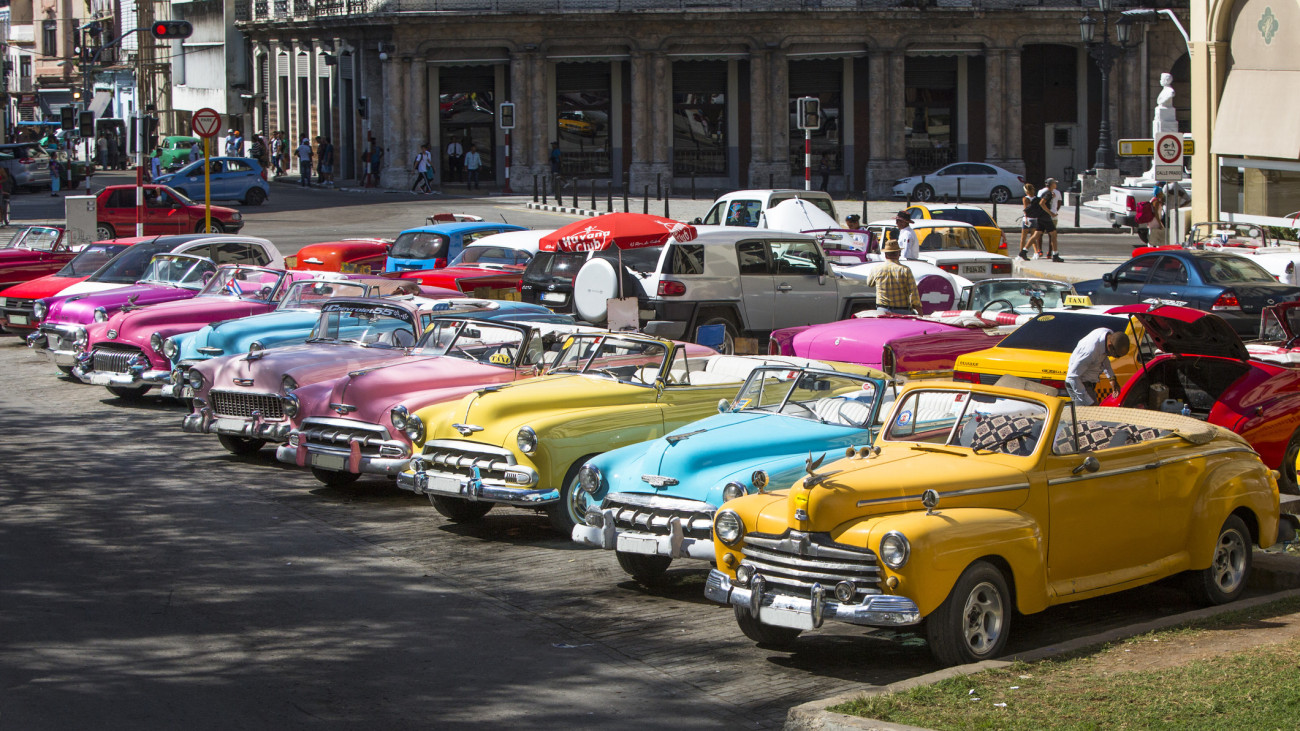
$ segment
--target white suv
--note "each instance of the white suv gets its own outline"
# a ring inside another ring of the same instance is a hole
[[[733,191],[718,198],[704,217],[696,220],[696,224],[727,226],[739,226],[755,228],[768,228],[765,215],[767,210],[787,200],[800,199],[809,201],[836,221],[840,220],[836,213],[832,199],[827,192],[792,189],[759,189],[751,190]]]

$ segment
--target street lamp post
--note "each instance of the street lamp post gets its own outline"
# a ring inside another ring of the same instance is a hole
[[[1098,21],[1086,12],[1080,23],[1080,35],[1099,69],[1101,76],[1101,110],[1098,139],[1094,167],[1098,169],[1114,169],[1114,152],[1111,142],[1109,104],[1109,73],[1115,60],[1121,57],[1132,45],[1130,41],[1131,20],[1122,14],[1115,26],[1116,44],[1110,41],[1110,17],[1114,0],[1097,0],[1101,16],[1101,40],[1097,42],[1095,38]]]

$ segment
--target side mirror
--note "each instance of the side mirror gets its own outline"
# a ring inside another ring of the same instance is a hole
[[[726,399],[720,399],[717,405],[717,409],[719,413],[725,413],[731,410],[731,406],[730,402]]]
[[[695,217],[691,222],[692,225],[702,225],[703,222],[701,217]]]
[[[1116,281],[1113,272],[1107,272],[1102,275],[1102,283],[1107,286],[1116,287]]]
[[[1093,473],[1097,472],[1100,468],[1100,463],[1095,456],[1090,455],[1084,459],[1085,460],[1072,470],[1072,474],[1078,475],[1084,472]]]

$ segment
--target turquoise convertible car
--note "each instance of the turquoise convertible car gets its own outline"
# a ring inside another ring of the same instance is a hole
[[[637,581],[649,585],[659,580],[675,558],[715,559],[711,533],[714,513],[725,501],[769,489],[785,489],[827,457],[833,461],[852,449],[867,449],[873,442],[882,407],[887,398],[888,377],[879,371],[856,365],[810,361],[803,367],[767,366],[754,369],[732,403],[720,402],[718,415],[693,422],[661,438],[609,451],[587,462],[579,471],[579,489],[573,491],[576,513],[585,517],[572,531],[572,539],[580,544],[616,551],[619,566]]]

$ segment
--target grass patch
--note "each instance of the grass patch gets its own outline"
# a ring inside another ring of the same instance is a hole
[[[1300,639],[1259,646],[1165,668],[1150,670],[1116,670],[1116,652],[1126,660],[1140,659],[1147,649],[1163,651],[1216,630],[1248,629],[1263,619],[1300,612],[1300,598],[1289,598],[1252,608],[1240,610],[1096,648],[1087,655],[1029,663],[1015,663],[1011,667],[946,680],[900,693],[866,697],[828,709],[835,712],[936,729],[987,729],[1036,731],[1040,729],[1259,729],[1296,728],[1300,720]]]

